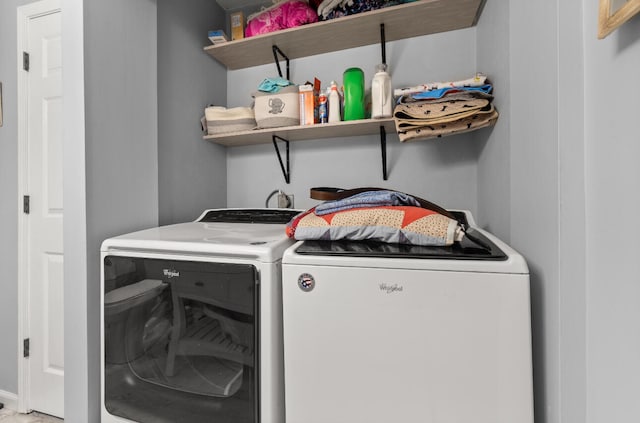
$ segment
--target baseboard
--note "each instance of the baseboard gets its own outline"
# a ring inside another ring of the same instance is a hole
[[[0,390],[0,403],[3,403],[5,408],[15,410],[17,410],[18,406],[18,399],[17,395],[14,394],[6,391]]]

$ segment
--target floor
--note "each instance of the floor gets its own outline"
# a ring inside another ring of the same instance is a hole
[[[63,420],[48,415],[35,412],[28,414],[20,414],[15,411],[4,408],[0,410],[0,423],[59,423],[63,422]]]

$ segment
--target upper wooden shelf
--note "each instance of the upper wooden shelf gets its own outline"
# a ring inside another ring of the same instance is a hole
[[[228,68],[235,70],[274,62],[272,46],[276,45],[291,59],[305,57],[340,50],[380,43],[380,24],[385,24],[385,41],[391,41],[470,27],[475,25],[481,13],[485,0],[420,0],[414,2],[363,13],[278,31],[271,33],[204,47],[205,51]]]
[[[333,123],[283,127],[243,131],[217,135],[208,135],[203,138],[215,143],[231,147],[237,146],[263,144],[272,142],[272,135],[278,136],[289,141],[296,141],[326,138],[346,137],[376,134],[380,132],[380,126],[384,126],[387,134],[395,134],[395,124],[392,118],[386,119],[368,119],[349,121],[344,121]]]

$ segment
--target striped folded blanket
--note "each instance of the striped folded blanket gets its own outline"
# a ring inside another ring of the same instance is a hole
[[[205,109],[205,115],[207,131],[208,135],[215,135],[224,133],[235,132],[254,129],[256,125],[254,110],[248,107],[227,108],[220,106],[210,106]]]

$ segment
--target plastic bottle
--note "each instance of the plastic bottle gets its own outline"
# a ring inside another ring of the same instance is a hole
[[[329,123],[340,122],[341,120],[341,101],[340,96],[338,92],[337,85],[335,81],[331,81],[331,83],[328,94],[329,112],[328,121]]]
[[[392,116],[392,109],[393,103],[391,81],[390,77],[386,70],[387,67],[385,63],[377,65],[375,74],[372,81],[371,96],[372,103],[371,114],[371,118],[388,118]]]
[[[318,107],[319,123],[327,123],[328,121],[328,96],[324,93],[320,93],[318,97]]]
[[[365,118],[365,100],[364,77],[364,72],[359,68],[350,68],[344,71],[343,78],[344,100],[344,108],[343,112],[345,121],[356,120]]]

